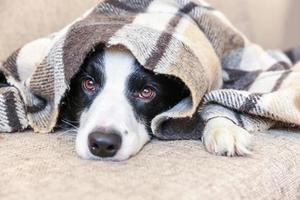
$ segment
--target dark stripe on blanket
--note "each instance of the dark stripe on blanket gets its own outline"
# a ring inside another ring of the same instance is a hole
[[[145,10],[151,4],[153,0],[149,0],[133,1],[127,1],[129,2],[124,1],[122,2],[118,0],[109,0],[105,1],[105,3],[116,8],[131,12],[141,12]]]
[[[16,111],[16,103],[14,94],[11,92],[7,92],[3,94],[3,95],[5,99],[6,109],[7,116],[9,124],[9,125],[12,129],[12,132],[19,131],[21,131],[23,129]]]
[[[55,90],[54,86],[55,80],[55,73],[56,73],[53,67],[53,66],[48,64],[48,58],[47,55],[44,59],[37,67],[34,74],[30,80],[30,84],[29,82],[31,93],[36,96],[40,96],[47,100],[47,101],[51,101],[54,100],[55,96]]]
[[[292,67],[287,63],[285,62],[279,62],[270,67],[267,71],[279,71],[284,70],[288,70]]]
[[[8,56],[10,57],[6,60],[7,61],[3,63],[3,68],[7,71],[5,72],[4,72],[6,76],[11,76],[18,81],[20,81],[20,77],[18,71],[17,65],[16,61],[17,63],[17,58],[19,54],[20,50],[15,51],[12,55]],[[6,73],[8,72],[9,74]]]
[[[241,107],[237,110],[239,110],[243,112],[249,113],[252,110],[257,107],[257,103],[260,99],[262,95],[263,94],[254,93],[250,95],[245,99],[245,100]]]
[[[296,48],[291,49],[286,52],[285,52],[288,57],[289,57],[293,64],[295,64],[300,61],[300,47],[296,47]]]
[[[276,91],[281,87],[283,83],[288,77],[292,72],[292,70],[288,70],[284,72],[276,82],[276,83],[271,91],[273,92]]]
[[[121,29],[127,24],[132,23],[135,18],[138,11],[142,11],[146,9],[150,4],[154,0],[145,1],[135,9],[136,13],[132,14],[125,18],[124,17],[120,17],[121,20],[119,24],[115,23],[112,24],[109,20],[109,18],[105,17],[105,13],[113,13],[118,12],[117,9],[125,9],[127,4],[116,1],[107,0],[107,1],[99,5],[102,9],[106,9],[101,11],[97,10],[93,11],[87,18],[91,18],[93,20],[93,15],[97,15],[100,20],[101,13],[104,15],[102,24],[97,26],[91,26],[88,19],[84,18],[83,20],[79,21],[73,25],[67,34],[64,46],[63,51],[64,66],[69,66],[64,68],[67,82],[71,81],[70,80],[79,69],[83,63],[86,56],[96,45],[101,45],[98,43],[107,43],[111,37],[113,37],[115,33]],[[105,4],[109,4],[112,6],[105,6]],[[118,6],[120,7],[114,7],[114,5]]]
[[[184,7],[179,10],[175,17],[171,19],[166,29],[167,30],[163,32],[159,38],[151,55],[147,60],[145,64],[145,68],[152,70],[154,69],[156,65],[160,62],[161,59],[164,55],[168,46],[172,39],[172,34],[174,33],[177,26],[180,22],[184,15],[182,14],[187,14],[191,12],[193,9],[197,7],[197,5],[193,3],[189,3]]]
[[[227,82],[225,79],[223,88],[226,89],[246,90],[248,90],[256,79],[261,73],[263,71],[259,70],[253,71],[248,71],[229,69],[225,69],[229,76],[229,80]]]

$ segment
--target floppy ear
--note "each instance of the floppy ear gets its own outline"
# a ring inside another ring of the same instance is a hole
[[[159,127],[155,135],[158,138],[164,140],[197,140],[201,139],[203,131],[205,125],[204,121],[198,112],[191,118],[189,117],[184,118],[172,119],[165,120]]]

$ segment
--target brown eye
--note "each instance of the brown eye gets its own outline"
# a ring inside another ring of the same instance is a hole
[[[82,81],[82,86],[84,90],[90,93],[94,93],[96,91],[97,87],[97,86],[93,79],[89,78],[85,79]]]
[[[139,92],[138,93],[138,98],[142,99],[149,100],[153,99],[156,95],[156,91],[151,87],[145,87],[144,89]]]

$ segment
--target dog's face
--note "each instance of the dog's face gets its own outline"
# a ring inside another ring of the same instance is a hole
[[[139,64],[129,51],[116,48],[104,49],[97,50],[88,57],[77,75],[72,79],[70,90],[65,98],[62,110],[62,121],[77,123],[79,127],[76,142],[76,148],[79,155],[85,159],[93,159],[124,160],[138,153],[141,149],[151,138],[151,129],[150,127],[152,119],[159,114],[171,108],[181,100],[189,95],[188,90],[182,82],[175,78],[162,75],[156,75],[152,72],[145,69]]]

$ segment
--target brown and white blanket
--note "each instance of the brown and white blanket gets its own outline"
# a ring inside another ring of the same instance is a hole
[[[267,52],[260,47],[252,43],[241,33],[218,11],[202,0],[103,0],[96,6],[62,30],[27,44],[15,52],[1,65],[2,81],[8,80],[9,85],[0,88],[0,132],[12,132],[21,131],[29,127],[36,132],[47,133],[52,131],[57,122],[61,100],[68,89],[71,78],[75,75],[89,53],[98,45],[112,46],[117,45],[127,48],[145,68],[160,74],[165,74],[178,77],[185,83],[191,92],[190,97],[181,101],[178,105],[168,111],[157,116],[152,123],[152,129],[155,135],[163,139],[196,139],[201,137],[203,127],[208,120],[221,116],[228,118],[237,124],[250,131],[254,131],[269,128],[279,122],[286,125],[300,125],[300,66],[294,66],[289,58],[280,52]]]

